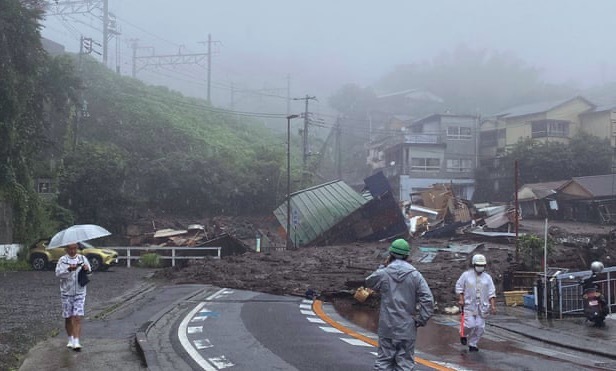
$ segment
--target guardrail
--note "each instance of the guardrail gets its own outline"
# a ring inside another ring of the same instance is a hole
[[[131,254],[131,251],[144,251],[148,252],[167,251],[171,251],[171,255],[169,256],[159,254],[159,258],[165,260],[171,260],[171,265],[176,266],[176,260],[201,259],[212,257],[219,259],[221,258],[221,247],[184,247],[186,246],[178,247],[139,247],[132,246],[128,247],[110,247],[111,249],[118,250],[126,250],[126,256],[118,256],[118,260],[126,260],[127,263],[127,267],[131,268],[131,261],[140,259],[142,255],[137,255]],[[177,255],[176,252],[180,252],[183,251],[217,251],[216,256],[206,255],[196,255],[192,254],[188,256],[184,255]]]

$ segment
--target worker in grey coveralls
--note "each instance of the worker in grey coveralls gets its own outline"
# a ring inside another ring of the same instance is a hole
[[[381,298],[378,332],[378,355],[375,363],[374,370],[413,370],[415,365],[414,358],[415,343],[417,335],[417,328],[425,325],[433,313],[434,307],[432,293],[421,273],[407,261],[410,249],[409,244],[403,239],[397,239],[389,246],[389,256],[385,262],[366,279],[366,286],[380,292]]]

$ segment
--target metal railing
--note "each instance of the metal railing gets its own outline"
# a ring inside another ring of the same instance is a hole
[[[551,308],[558,308],[561,319],[564,314],[570,314],[583,313],[584,306],[582,297],[583,293],[582,287],[578,281],[591,276],[592,271],[582,271],[565,273],[556,276],[557,284],[552,286],[552,297],[553,303],[558,305]],[[601,291],[605,297],[608,304],[608,310],[610,314],[616,311],[616,266],[606,268],[598,275],[601,277],[605,276],[605,279],[596,280],[595,283],[599,285]]]
[[[171,266],[176,266],[176,260],[204,259],[213,257],[219,259],[221,258],[221,247],[184,247],[186,246],[178,247],[140,247],[131,246],[129,247],[109,247],[115,250],[126,250],[126,255],[123,256],[119,255],[118,260],[126,260],[127,267],[131,267],[131,261],[141,259],[141,255],[137,254],[138,255],[131,254],[131,251],[144,251],[147,253],[156,253],[160,251],[170,251],[171,255],[170,256],[158,254],[160,259],[167,260],[171,260]],[[188,255],[177,255],[176,252],[180,252],[183,251],[216,251],[216,256],[208,255],[198,255],[192,254]]]

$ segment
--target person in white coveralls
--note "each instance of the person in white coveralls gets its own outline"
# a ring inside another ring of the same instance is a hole
[[[464,312],[464,325],[470,352],[476,352],[480,350],[477,345],[484,332],[485,326],[485,318],[490,314],[496,314],[496,309],[495,302],[496,292],[492,277],[485,270],[487,263],[485,255],[477,254],[472,257],[472,268],[462,273],[455,286],[455,291],[458,296],[458,303]]]

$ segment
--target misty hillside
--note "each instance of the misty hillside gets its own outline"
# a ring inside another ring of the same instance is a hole
[[[119,76],[100,64],[90,60],[84,64],[83,78],[85,85],[84,95],[90,117],[86,119],[81,131],[82,138],[89,141],[110,142],[146,160],[153,160],[176,152],[197,154],[207,156],[220,155],[231,161],[254,156],[261,146],[268,145],[274,140],[273,135],[256,120],[248,123],[240,123],[232,116],[200,99],[189,98],[179,93],[163,87],[150,86],[131,78]],[[286,123],[280,118],[281,126]]]
[[[127,219],[137,217],[146,210],[191,215],[246,212],[272,210],[280,198],[284,197],[285,189],[279,190],[286,158],[284,141],[273,134],[258,122],[244,119],[241,123],[232,116],[202,100],[189,98],[163,87],[153,87],[131,78],[120,76],[89,59],[83,66],[82,78],[85,85],[83,96],[87,103],[87,112],[77,127],[77,148],[64,159],[65,167],[61,180],[60,203],[75,211],[79,220],[94,220],[112,223],[118,214]],[[99,195],[97,200],[92,199],[91,194]]]

